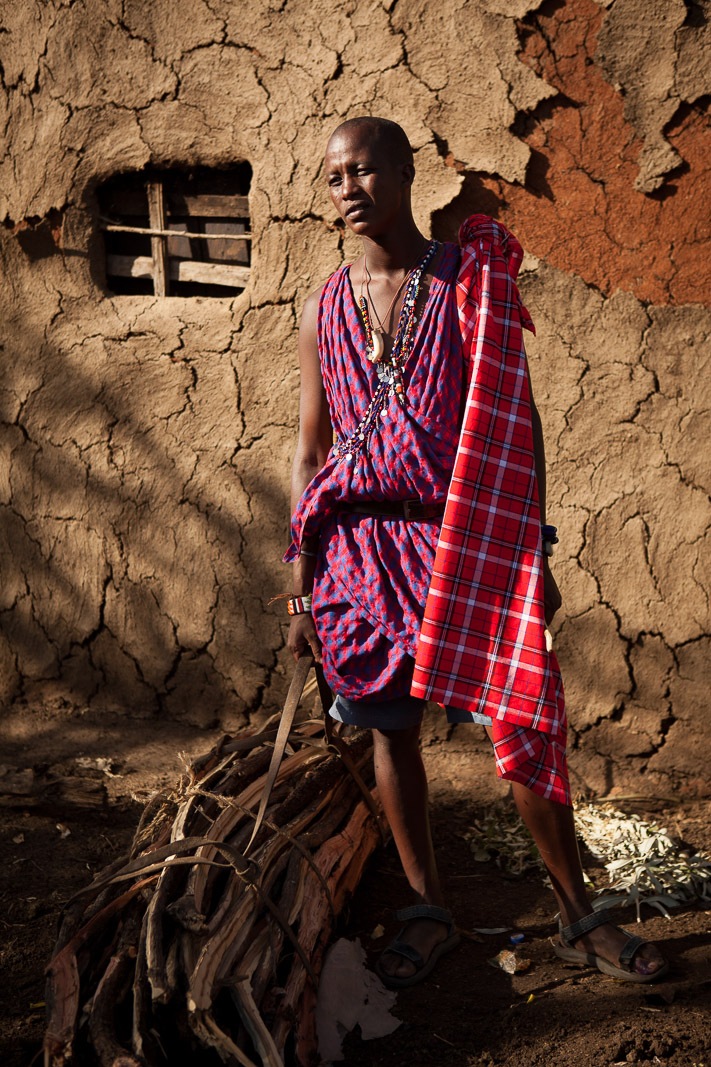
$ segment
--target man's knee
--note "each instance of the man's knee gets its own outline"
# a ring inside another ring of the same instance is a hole
[[[419,746],[420,723],[400,729],[379,730],[374,728],[372,732],[375,750],[384,754],[404,751],[411,748],[416,750]]]

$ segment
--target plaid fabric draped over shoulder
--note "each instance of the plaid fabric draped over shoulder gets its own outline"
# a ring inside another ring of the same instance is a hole
[[[418,644],[412,694],[492,717],[498,774],[522,782],[540,794],[569,805],[570,795],[565,757],[566,725],[562,682],[555,654],[546,645],[543,594],[541,538],[530,412],[530,397],[522,327],[534,330],[515,283],[523,252],[512,233],[492,219],[482,215],[470,217],[460,230],[462,257],[455,290],[465,359],[469,362],[470,383],[462,428]]]

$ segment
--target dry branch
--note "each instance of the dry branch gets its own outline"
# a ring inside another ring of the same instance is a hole
[[[48,968],[48,1024],[45,1041],[45,1067],[65,1067],[73,1063],[157,1067],[179,1061],[206,1067],[222,1062],[250,1067],[278,1067],[315,1062],[314,1011],[317,973],[336,918],[359,881],[365,863],[380,839],[380,807],[371,790],[372,751],[369,732],[327,739],[322,724],[309,720],[278,734],[272,720],[261,731],[227,738],[188,766],[174,794],[153,796],[143,813],[129,857],[114,863],[68,903],[54,957]],[[287,745],[278,773],[272,759],[275,745]],[[270,776],[275,783],[258,819],[265,783]]]

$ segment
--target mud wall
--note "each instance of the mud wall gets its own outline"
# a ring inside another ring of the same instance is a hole
[[[357,0],[318,6],[304,0],[157,0],[149,6],[136,0],[14,1],[3,7],[0,43],[3,148],[0,166],[2,285],[0,685],[5,709],[28,708],[40,722],[74,716],[168,717],[232,728],[282,698],[289,669],[283,608],[268,601],[289,587],[289,572],[280,562],[286,540],[289,466],[295,442],[298,378],[294,332],[305,296],[357,248],[336,223],[321,180],[320,161],[327,133],[343,118],[367,112],[393,117],[405,126],[416,150],[417,220],[438,237],[451,238],[465,213],[484,210],[512,226],[528,249],[521,289],[539,327],[529,355],[549,452],[549,519],[561,528],[556,568],[565,597],[555,636],[568,688],[574,768],[578,783],[601,792],[617,787],[705,791],[709,649],[709,531],[711,527],[709,260],[711,176],[709,0],[547,0],[541,6],[524,0]],[[228,166],[238,159],[252,164],[253,270],[248,288],[235,299],[112,296],[107,292],[95,189],[113,174],[147,167]]]

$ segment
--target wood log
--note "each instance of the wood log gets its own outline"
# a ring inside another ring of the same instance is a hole
[[[117,1004],[121,1002],[128,986],[132,982],[140,928],[138,914],[135,910],[126,916],[116,949],[102,975],[93,998],[89,1019],[89,1031],[92,1043],[102,1067],[144,1067],[117,1039],[115,1017]]]
[[[71,1051],[75,1033],[79,1001],[79,981],[77,961],[77,953],[80,947],[118,912],[122,910],[144,887],[155,880],[153,876],[139,881],[95,915],[73,936],[52,960],[45,971],[48,979],[47,988],[47,1003],[48,1019],[44,1042],[45,1060],[46,1067],[63,1063],[71,1059]]]
[[[73,807],[101,808],[105,805],[107,797],[106,788],[102,781],[87,777],[75,776],[54,777],[37,775],[32,768],[24,769],[12,769],[4,768],[4,773],[0,775],[0,807],[44,808]]]
[[[161,872],[156,889],[148,905],[143,921],[147,977],[151,990],[152,999],[160,1002],[164,1000],[168,991],[164,945],[163,917],[167,904],[171,898],[175,889],[184,878],[185,871],[174,866]]]
[[[212,835],[215,840],[226,840],[240,823],[244,822],[249,818],[240,809],[229,807],[221,812],[215,821],[212,830]],[[276,780],[278,784],[305,767],[316,757],[308,748],[290,757],[283,762]],[[238,797],[241,808],[256,808],[267,777],[262,775],[251,783]],[[203,897],[207,875],[206,872],[196,872],[195,901],[198,912],[203,910]],[[197,854],[210,861],[217,854],[213,846],[207,846]]]
[[[270,722],[257,735],[223,738],[207,755],[191,762],[181,780],[178,802],[152,798],[139,825],[129,859],[117,861],[70,901],[57,951],[48,969],[50,1017],[45,1044],[46,1067],[59,1067],[71,1053],[77,1030],[78,1004],[91,1002],[90,1033],[102,1063],[158,1066],[180,1054],[200,1065],[200,1047],[242,1067],[282,1067],[286,1039],[291,1034],[302,1062],[307,1063],[315,1042],[311,1016],[316,978],[335,918],[361,875],[363,865],[379,841],[376,820],[363,798],[352,772],[370,779],[371,739],[365,731],[342,743],[352,768],[324,744],[322,728],[310,720],[293,729],[292,750],[282,762],[262,826],[246,859],[242,852],[250,838],[276,734]],[[126,1003],[131,1049],[123,1048],[114,1024],[113,1007],[132,984]],[[134,933],[124,920],[133,908]],[[224,991],[237,1009],[230,1014]]]
[[[170,867],[161,871],[155,891],[148,905],[143,921],[142,929],[143,943],[145,947],[146,972],[153,1000],[162,1001],[168,993],[164,950],[163,943],[163,915],[167,905],[178,889],[185,881],[188,872],[177,867]],[[185,822],[188,817],[193,797],[178,805],[170,834],[171,841],[185,840]]]
[[[318,851],[315,861],[329,884],[337,912],[342,908],[350,882],[344,882],[341,876],[342,869],[354,868],[353,878],[359,878],[366,860],[378,844],[379,832],[372,815],[364,801],[360,801],[343,831],[326,842]],[[298,931],[301,944],[307,954],[319,964],[323,949],[329,938],[331,926],[329,911],[315,875],[308,869],[303,904],[300,910]],[[287,982],[275,1026],[272,1033],[278,1048],[283,1052],[286,1039],[296,1017],[296,1008],[308,976],[299,959],[295,959]],[[308,1043],[305,1037],[301,1045]]]
[[[20,802],[32,796],[37,790],[37,776],[33,768],[24,768],[12,767],[2,764],[0,768],[0,798],[20,798]]]
[[[209,1011],[191,1014],[191,1025],[196,1035],[204,1046],[215,1049],[223,1060],[229,1063],[232,1057],[242,1067],[257,1067],[253,1060],[248,1057],[217,1024]]]

